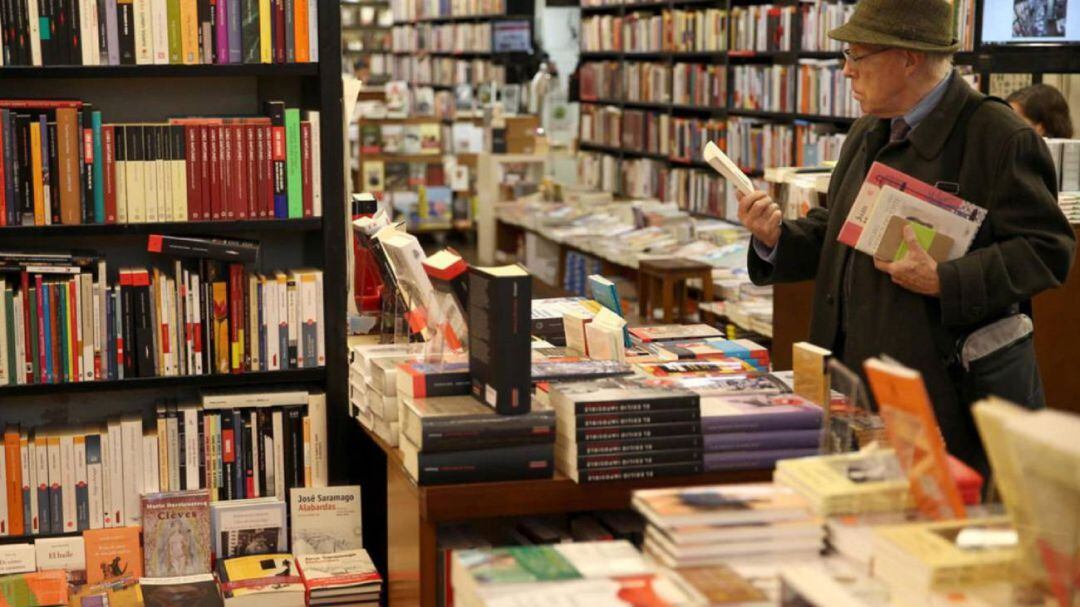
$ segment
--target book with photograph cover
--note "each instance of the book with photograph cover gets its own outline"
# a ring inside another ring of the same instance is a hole
[[[223,559],[244,556],[279,553],[287,550],[287,535],[286,504],[274,497],[241,500],[231,500],[214,502],[211,507],[214,553],[217,559]]]
[[[149,577],[174,577],[210,573],[211,566],[209,494],[206,490],[184,491],[143,495],[142,501],[145,571]]]
[[[219,587],[212,573],[185,576],[160,578],[145,577],[140,579],[140,586],[145,607],[174,607],[181,605],[188,607],[225,607]]]

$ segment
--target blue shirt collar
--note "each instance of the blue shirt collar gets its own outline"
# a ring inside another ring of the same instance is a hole
[[[954,72],[950,71],[948,75],[941,80],[936,86],[902,117],[912,129],[916,128],[920,122],[926,118],[941,101],[945,94],[949,84],[954,76]]]

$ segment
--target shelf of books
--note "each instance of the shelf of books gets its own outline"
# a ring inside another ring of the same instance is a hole
[[[342,36],[342,49],[346,66],[351,68],[356,78],[367,84],[380,86],[390,79],[393,16],[388,2],[368,3],[351,3],[343,2],[341,6]]]
[[[614,156],[616,161],[594,160],[603,170],[597,179],[625,196],[667,199],[670,192],[684,209],[699,213],[709,213],[708,196],[725,196],[723,182],[708,171],[699,154],[705,140],[715,140],[748,174],[760,176],[766,167],[795,165],[803,158],[837,153],[845,129],[859,116],[843,77],[839,43],[827,39],[826,32],[846,20],[853,5],[821,2],[782,5],[686,4],[678,2],[649,4],[619,6],[614,15],[607,4],[601,14],[585,14],[582,24],[582,64],[579,71],[581,110],[580,137],[581,149]]]

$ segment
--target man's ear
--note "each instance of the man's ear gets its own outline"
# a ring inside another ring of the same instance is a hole
[[[927,55],[923,52],[909,50],[905,50],[904,53],[905,69],[910,74],[917,72],[927,60]]]

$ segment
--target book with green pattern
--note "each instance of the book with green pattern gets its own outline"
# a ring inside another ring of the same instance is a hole
[[[300,117],[298,108],[289,108],[285,109],[286,161],[288,218],[299,218],[303,217],[302,202],[302,177],[300,127]]]

